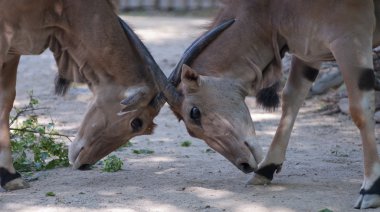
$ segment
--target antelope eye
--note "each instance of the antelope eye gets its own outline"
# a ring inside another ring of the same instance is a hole
[[[199,121],[201,117],[201,113],[199,109],[197,107],[193,107],[190,112],[190,118],[194,120]]]
[[[143,121],[139,118],[137,118],[133,120],[132,119],[131,126],[134,132],[136,132],[140,131],[143,125]]]

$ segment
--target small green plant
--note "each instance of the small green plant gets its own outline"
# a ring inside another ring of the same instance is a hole
[[[135,154],[152,154],[155,152],[153,150],[143,149],[138,150],[134,149],[133,152]]]
[[[124,148],[128,148],[133,146],[133,144],[129,141],[126,142],[126,143],[119,147],[116,151],[124,151]]]
[[[126,143],[121,146],[123,147],[131,147],[134,145],[129,141],[126,142]]]
[[[181,144],[182,147],[190,147],[192,143],[191,141],[183,141]]]
[[[115,172],[121,170],[123,165],[123,161],[121,159],[114,155],[110,156],[108,156],[104,161],[104,165],[102,170],[106,172]]]
[[[13,156],[14,165],[17,170],[23,172],[37,171],[67,166],[69,165],[68,158],[68,151],[65,144],[56,141],[56,137],[64,137],[68,138],[67,136],[59,134],[54,128],[54,123],[52,122],[46,125],[38,123],[38,117],[33,111],[41,109],[36,107],[38,104],[38,100],[34,98],[31,91],[30,96],[29,104],[20,109],[16,108],[15,107],[16,115],[10,118],[10,125],[15,126],[10,128],[11,130],[11,145]],[[22,122],[18,119],[27,112],[30,112]]]
[[[47,192],[45,195],[49,197],[51,197],[56,196],[54,192]]]

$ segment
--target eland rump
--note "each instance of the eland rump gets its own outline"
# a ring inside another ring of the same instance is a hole
[[[198,51],[198,43],[207,46],[203,40],[207,35],[200,38],[186,51],[184,57],[170,76],[169,81],[176,87],[181,96],[176,103],[171,105],[172,110],[185,124],[190,135],[203,139],[211,147],[220,153],[244,172],[256,171],[256,175],[250,182],[254,184],[265,184],[271,181],[275,172],[279,172],[285,159],[285,155],[293,125],[300,107],[317,75],[321,62],[335,59],[340,67],[348,92],[350,103],[350,111],[354,122],[360,131],[363,145],[364,159],[364,179],[356,208],[380,207],[380,163],[374,131],[375,127],[373,118],[374,108],[374,88],[379,89],[373,71],[372,46],[380,44],[379,28],[375,21],[380,20],[380,1],[366,0],[348,0],[344,1],[326,0],[307,1],[303,0],[239,0],[235,1],[227,0],[211,26],[215,26],[231,19],[236,19],[235,23],[219,36],[202,51]],[[247,95],[257,96],[258,103],[271,110],[279,104],[277,93],[278,82],[281,76],[281,59],[286,50],[292,54],[292,64],[289,78],[282,93],[282,115],[275,135],[266,156],[262,158],[260,147],[253,141],[254,128],[249,111],[244,101]]]
[[[168,98],[171,86],[166,82],[166,78],[145,47],[133,32],[114,12],[109,0],[85,0],[77,1],[55,0],[36,0],[32,2],[23,0],[18,1],[0,0],[0,173],[1,187],[7,190],[23,188],[28,186],[13,167],[10,145],[9,116],[15,97],[16,74],[20,56],[27,54],[39,54],[48,48],[53,52],[58,68],[58,76],[56,80],[56,93],[63,95],[68,88],[71,82],[78,82],[87,83],[94,96],[76,137],[69,149],[69,158],[74,168],[84,168],[89,164],[94,163],[120,146],[133,136],[152,133],[154,126],[153,119],[159,113],[160,108],[154,98],[162,91]],[[123,99],[124,106],[119,105]]]

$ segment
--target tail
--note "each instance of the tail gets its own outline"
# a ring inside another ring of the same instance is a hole
[[[278,94],[279,87],[280,83],[278,82],[276,82],[276,83],[269,87],[261,89],[256,95],[256,100],[257,104],[263,108],[268,111],[275,111],[275,110],[280,104],[280,98]]]
[[[62,76],[57,75],[55,79],[55,94],[60,96],[64,96],[67,92],[71,84],[71,81],[68,80],[61,77]]]

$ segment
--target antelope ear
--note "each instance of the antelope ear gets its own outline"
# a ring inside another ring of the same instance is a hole
[[[185,87],[185,90],[196,90],[200,85],[200,78],[198,73],[190,67],[184,64],[182,67],[181,80],[183,83]]]
[[[144,86],[142,87],[135,87],[129,88],[125,91],[124,95],[126,98],[119,103],[125,107],[118,113],[118,115],[122,115],[135,111],[140,107],[147,105],[150,101],[149,96],[150,91],[148,87]]]

